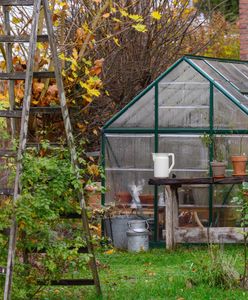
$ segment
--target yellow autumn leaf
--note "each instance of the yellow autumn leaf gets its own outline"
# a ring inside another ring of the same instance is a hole
[[[103,18],[109,18],[110,17],[110,13],[105,13],[104,15],[103,13]]]
[[[121,14],[121,15],[125,17],[129,15],[128,14],[124,9],[119,9],[119,11]]]
[[[78,52],[76,48],[74,48],[72,54],[73,58],[77,60],[78,58]]]
[[[100,95],[100,91],[96,89],[94,89],[88,88],[87,91],[90,96],[92,96],[99,97]]]
[[[106,254],[110,254],[110,255],[116,252],[115,251],[114,249],[111,249],[104,252]]]
[[[62,60],[65,60],[65,56],[64,53],[60,53],[62,54],[59,54],[59,58]]]
[[[40,50],[43,50],[44,49],[44,45],[42,43],[38,42],[37,44],[37,48]]]
[[[75,72],[77,69],[77,68],[73,63],[70,68],[71,68],[71,70]]]
[[[76,78],[78,77],[78,74],[76,72],[72,72],[73,77]]]
[[[93,99],[88,95],[84,95],[81,97],[89,103],[91,103]]]
[[[129,15],[129,18],[135,21],[135,22],[139,22],[143,21],[143,17],[139,15],[135,14],[137,15]]]
[[[13,17],[12,20],[13,23],[16,24],[20,23],[21,21],[22,20],[16,17]]]
[[[0,93],[0,101],[5,101],[7,99],[7,95],[6,97],[5,95]]]
[[[161,12],[155,11],[154,10],[151,14],[151,16],[153,19],[160,20],[162,16],[160,13]]]
[[[120,44],[118,38],[113,38],[114,41],[116,45],[120,47]]]
[[[122,21],[121,20],[117,18],[113,18],[113,21],[120,23],[122,23]]]
[[[133,28],[137,31],[142,32],[146,32],[147,30],[147,29],[146,25],[142,24],[135,24],[137,25],[132,25]]]

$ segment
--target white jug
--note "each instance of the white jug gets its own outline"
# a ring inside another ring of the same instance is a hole
[[[173,153],[153,153],[154,169],[154,177],[159,178],[168,178],[171,171],[174,166],[175,162],[175,158]],[[170,167],[169,166],[169,156],[173,157],[172,158],[172,163]]]

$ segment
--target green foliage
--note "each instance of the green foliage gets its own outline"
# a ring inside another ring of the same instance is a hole
[[[216,287],[226,289],[230,289],[236,287],[238,287],[240,282],[240,278],[239,274],[235,268],[236,258],[225,255],[223,250],[220,249],[219,245],[210,245],[208,253],[209,253],[210,261],[200,259],[195,263],[191,265],[193,275],[191,279],[193,283],[198,285],[203,283],[208,285],[211,287]],[[197,270],[197,272],[194,271]]]
[[[201,1],[197,1],[199,8],[204,12],[208,12],[213,10],[217,10],[221,12],[225,17],[228,21],[232,21],[236,19],[237,19],[239,11],[239,0],[215,0],[203,1],[199,0]]]
[[[76,177],[72,168],[69,153],[61,148],[52,151],[47,144],[39,151],[33,150],[25,155],[23,163],[23,170],[21,179],[22,189],[22,194],[18,199],[14,208],[18,227],[17,252],[14,279],[14,294],[13,299],[31,299],[36,293],[40,293],[43,288],[37,286],[40,280],[49,282],[50,280],[65,277],[67,273],[73,274],[74,278],[79,276],[85,269],[90,256],[86,254],[78,254],[78,249],[85,246],[85,239],[82,230],[82,225],[81,221],[62,219],[60,215],[65,215],[70,213],[81,212],[77,196],[78,189],[82,186],[82,180]],[[6,198],[0,205],[0,249],[6,249],[7,243],[6,233],[10,225],[11,216],[13,212],[11,199]],[[6,265],[7,251],[5,250],[0,252],[0,261],[1,265]],[[32,251],[46,249],[46,254],[33,254]],[[84,174],[84,167],[80,173]],[[27,255],[27,250],[32,254]]]
[[[248,226],[248,184],[247,182],[243,182],[242,186],[237,196],[233,198],[232,202],[241,207],[237,210],[240,212],[241,216],[241,221],[240,225],[242,229],[241,231],[240,229],[240,233],[242,233],[244,238],[243,249],[244,253],[243,258],[243,268],[242,283],[244,288],[247,284],[248,274],[247,276],[248,262],[247,248],[248,234],[247,228]]]

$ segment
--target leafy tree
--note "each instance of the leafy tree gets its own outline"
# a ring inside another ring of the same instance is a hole
[[[237,19],[239,11],[239,0],[212,0],[204,1],[206,0],[202,0],[198,1],[195,1],[196,5],[199,5],[200,2],[200,6],[203,12],[209,12],[215,10],[217,10],[222,13],[221,14],[225,16],[226,20],[231,21],[233,21]]]

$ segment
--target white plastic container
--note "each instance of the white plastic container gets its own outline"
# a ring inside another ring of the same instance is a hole
[[[175,158],[173,153],[153,153],[154,169],[154,177],[159,178],[168,178],[171,171],[175,164]],[[169,158],[171,155],[172,161],[171,166],[169,166]]]

